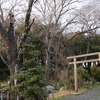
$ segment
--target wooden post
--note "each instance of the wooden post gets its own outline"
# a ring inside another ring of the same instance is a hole
[[[76,58],[74,56],[74,80],[75,84],[74,82],[75,86],[75,93],[78,93],[78,88],[77,75],[77,69],[76,62]]]
[[[100,62],[100,52],[98,55],[99,59],[99,64]]]

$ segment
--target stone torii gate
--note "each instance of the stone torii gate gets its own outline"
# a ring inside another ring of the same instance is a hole
[[[70,65],[72,65],[73,63],[74,67],[74,83],[75,89],[75,93],[78,93],[78,86],[77,73],[77,64],[89,62],[94,62],[99,61],[100,63],[100,52],[95,52],[97,53],[92,53],[80,55],[67,57],[68,63]],[[86,60],[82,60],[80,61],[76,59],[78,58],[87,57],[91,56],[94,57],[92,56],[97,56],[97,58],[95,59]]]

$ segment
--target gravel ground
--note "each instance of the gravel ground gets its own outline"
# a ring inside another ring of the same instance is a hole
[[[100,87],[97,87],[95,88],[90,91],[82,93],[78,95],[72,95],[68,97],[64,98],[64,100],[100,100]]]

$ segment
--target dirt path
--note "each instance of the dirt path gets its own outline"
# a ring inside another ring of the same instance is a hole
[[[100,87],[96,87],[90,91],[82,93],[79,95],[72,95],[64,98],[63,100],[100,100]]]

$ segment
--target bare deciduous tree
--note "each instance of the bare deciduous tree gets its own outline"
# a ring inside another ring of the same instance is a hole
[[[66,28],[69,25],[73,23],[74,23],[74,18],[75,20],[76,16],[72,16],[72,18],[68,18],[69,12],[71,11],[75,12],[73,11],[75,10],[72,5],[78,1],[76,0],[67,0],[69,1],[63,0],[59,0],[61,1],[55,0],[50,0],[52,1],[45,0],[40,1],[42,2],[37,2],[36,6],[35,4],[34,6],[35,10],[33,10],[39,13],[35,14],[34,15],[39,22],[39,24],[40,22],[43,28],[45,30],[40,33],[42,34],[38,34],[38,37],[41,37],[44,33],[44,36],[46,37],[42,38],[42,42],[44,43],[45,47],[45,70],[46,68],[45,73],[45,81],[48,81],[49,80],[50,68],[50,54],[54,54],[51,49],[54,42],[54,38],[57,34],[62,33],[63,33]],[[38,17],[39,16],[41,17]]]
[[[99,17],[95,16],[98,14],[96,13],[95,12],[93,16],[93,12],[97,10],[93,10],[93,6],[91,9],[91,12],[88,11],[90,11],[90,7],[86,7],[78,10],[76,11],[75,7],[74,6],[75,3],[79,1],[77,0],[62,0],[58,2],[58,0],[50,0],[52,1],[45,0],[40,1],[42,2],[37,2],[37,5],[34,5],[35,10],[33,10],[39,13],[35,14],[34,15],[38,21],[42,26],[44,30],[36,36],[39,37],[40,37],[44,36],[41,41],[44,43],[45,47],[45,69],[46,67],[45,76],[45,80],[47,81],[49,80],[50,68],[50,56],[53,55],[52,58],[53,56],[56,62],[57,62],[55,66],[57,67],[58,61],[64,66],[66,66],[66,61],[65,59],[67,55],[65,54],[65,50],[67,53],[66,47],[71,39],[73,39],[76,35],[81,34],[83,34],[93,32],[99,28],[100,27],[98,23],[99,23]],[[55,41],[55,38],[56,36],[61,38],[61,35],[59,35],[60,32],[63,36],[64,32],[66,34],[65,36],[66,38],[64,43],[59,41]],[[72,29],[72,31],[69,31],[70,26]],[[59,55],[59,59],[58,60],[58,55]],[[53,48],[53,52],[52,50],[51,48]],[[78,11],[77,15],[76,13]],[[89,8],[88,10],[86,9]],[[94,9],[96,9],[95,7]]]

